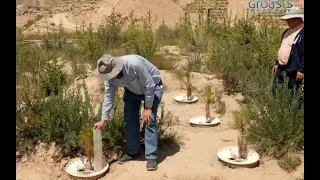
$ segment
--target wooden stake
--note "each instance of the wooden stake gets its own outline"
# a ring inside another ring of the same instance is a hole
[[[94,128],[93,133],[94,149],[94,171],[97,172],[101,171],[103,167],[102,166],[102,141],[101,130],[95,130]]]

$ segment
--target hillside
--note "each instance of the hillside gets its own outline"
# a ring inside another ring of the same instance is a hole
[[[206,0],[56,0],[52,1],[46,0],[16,0],[16,23],[18,27],[20,27],[26,24],[28,20],[33,19],[36,15],[40,14],[44,17],[36,23],[37,27],[36,29],[33,25],[29,30],[30,32],[34,32],[34,30],[43,27],[42,29],[50,24],[61,24],[68,30],[73,30],[76,24],[81,24],[84,22],[87,24],[92,23],[93,27],[96,27],[102,23],[106,16],[110,15],[113,9],[117,12],[122,14],[125,16],[133,12],[134,16],[138,18],[145,17],[151,10],[151,20],[154,27],[156,27],[164,21],[168,26],[173,27],[179,20],[184,15],[184,11],[187,10],[191,13],[191,18],[197,20],[198,16],[197,13],[201,7],[204,11],[208,8],[213,8],[213,13],[215,17],[219,17],[215,14],[221,14],[218,16],[227,16],[228,12],[230,13],[230,9],[238,14],[244,11],[247,5],[247,0],[214,0],[210,1]]]
[[[96,27],[102,23],[106,16],[110,15],[113,9],[117,12],[125,16],[133,13],[136,18],[139,18],[147,16],[148,12],[151,11],[151,20],[154,28],[161,24],[164,20],[169,27],[173,27],[179,20],[183,16],[185,11],[191,12],[191,19],[195,21],[198,19],[198,12],[205,12],[209,8],[213,9],[212,13],[215,18],[225,17],[231,14],[232,19],[236,16],[243,16],[248,6],[248,0],[16,0],[16,23],[18,27],[20,27],[26,24],[28,20],[33,19],[37,14],[41,14],[44,18],[39,21],[37,29],[33,27],[28,31],[33,32],[40,27],[46,27],[50,24],[61,24],[68,30],[73,30],[76,24],[82,24],[83,22],[86,24],[92,23],[93,27]],[[305,5],[303,0],[294,0],[293,4]]]

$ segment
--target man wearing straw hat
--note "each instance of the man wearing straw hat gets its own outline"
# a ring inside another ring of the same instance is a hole
[[[273,83],[273,92],[275,92],[278,83],[284,83],[285,74],[288,79],[288,83],[289,89],[293,89],[295,86],[298,90],[304,78],[304,24],[303,20],[304,16],[300,7],[292,7],[287,9],[286,15],[280,17],[281,20],[285,20],[290,27],[283,32],[281,46],[278,52],[278,56],[275,64],[271,72],[275,75]]]
[[[158,124],[156,118],[157,110],[162,98],[163,92],[162,82],[159,70],[144,57],[137,55],[129,55],[118,57],[114,57],[109,54],[106,54],[97,61],[98,76],[103,79],[105,88],[104,99],[102,110],[102,120],[94,124],[94,129],[101,129],[110,118],[110,112],[112,111],[117,87],[124,87],[125,91],[123,96],[124,104],[125,137],[126,139],[126,154],[118,160],[120,164],[136,158],[140,155],[140,126],[139,119],[140,105],[141,101],[144,101],[144,109],[142,113],[142,119],[146,122],[145,137],[145,156],[147,160],[147,170],[151,171],[157,169],[156,159],[158,158],[157,145],[158,147]]]

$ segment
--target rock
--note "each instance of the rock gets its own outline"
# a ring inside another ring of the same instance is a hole
[[[21,156],[19,151],[16,152],[16,157],[17,157]]]
[[[44,159],[46,158],[42,157],[39,159],[44,162],[46,160]]]

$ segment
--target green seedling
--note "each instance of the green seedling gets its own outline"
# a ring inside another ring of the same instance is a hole
[[[85,124],[82,128],[79,134],[80,140],[82,145],[83,145],[85,152],[87,158],[89,163],[89,169],[92,170],[93,170],[92,164],[93,154],[94,149],[93,146],[93,130],[92,126],[88,123],[85,123]]]
[[[239,130],[238,141],[238,155],[239,153],[238,159],[246,159],[248,154],[247,143],[245,139],[246,130],[246,126],[248,122],[252,115],[252,113],[251,109],[246,109],[246,108],[239,111],[233,112],[234,121],[237,129]]]
[[[186,90],[186,96],[188,100],[192,99],[192,86],[193,88],[191,81],[193,77],[191,73],[192,72],[186,71],[185,72],[183,71],[178,70],[174,72],[175,75],[178,80],[184,84],[185,84]]]
[[[210,105],[215,102],[214,101],[215,94],[216,93],[212,92],[211,86],[210,85],[206,85],[208,86],[205,86],[204,90],[205,100],[205,104],[206,118],[206,122],[208,123],[211,117],[210,112]]]

